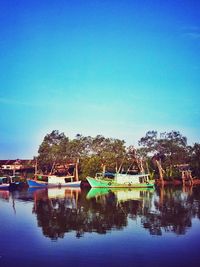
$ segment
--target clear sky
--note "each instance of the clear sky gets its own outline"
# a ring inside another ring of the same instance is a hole
[[[137,145],[137,141],[149,130],[166,131],[177,130],[187,137],[189,144],[200,141],[200,33],[200,0],[90,0],[0,0],[0,155],[0,159],[31,158],[37,154],[37,150],[45,135],[55,129],[65,133],[69,138],[74,138],[76,134],[95,136],[99,134],[109,137],[123,139],[129,144]]]

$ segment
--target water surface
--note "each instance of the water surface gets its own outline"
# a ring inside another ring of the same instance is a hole
[[[4,267],[19,266],[55,266],[117,266],[181,266],[198,266],[200,259],[200,187],[191,188],[170,188],[151,190],[116,190],[112,191],[104,189],[87,191],[83,190],[57,189],[45,189],[14,191],[0,191],[0,266]]]

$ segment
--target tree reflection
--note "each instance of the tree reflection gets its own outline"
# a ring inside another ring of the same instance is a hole
[[[53,240],[64,237],[65,233],[74,232],[77,238],[82,237],[84,233],[95,232],[99,234],[105,234],[112,230],[121,230],[127,226],[130,220],[140,220],[141,226],[148,230],[151,235],[161,235],[165,232],[172,232],[178,235],[185,234],[187,230],[192,224],[192,218],[196,217],[200,219],[200,188],[192,188],[184,190],[171,188],[160,188],[155,191],[135,191],[130,190],[125,192],[119,190],[104,192],[104,194],[97,194],[87,200],[86,196],[87,192],[74,190],[63,189],[63,195],[52,194],[51,189],[43,191],[36,191],[34,195],[34,205],[33,212],[37,215],[38,226],[42,228],[43,234]]]
[[[163,232],[173,232],[178,235],[185,234],[188,228],[192,226],[192,218],[197,216],[199,219],[200,202],[199,195],[197,191],[199,192],[199,188],[187,188],[187,190],[182,190],[182,188],[174,190],[174,187],[164,188],[160,187],[157,192],[157,198],[155,198],[154,203],[155,208],[154,212],[149,212],[143,215],[142,219],[142,223],[145,228],[149,229],[151,235],[162,235]]]
[[[75,191],[69,195],[67,191],[65,191],[65,196],[61,198],[49,198],[43,194],[43,197],[39,196],[36,191],[33,213],[36,213],[39,227],[42,227],[44,235],[49,237],[53,239],[63,238],[65,233],[72,231],[75,231],[77,237],[81,237],[84,232],[96,232],[100,234],[105,234],[109,230],[113,228],[120,229],[127,225],[127,216],[122,209],[117,208],[115,194],[109,194],[105,197],[102,198],[100,202],[93,199],[90,201],[86,201],[84,193],[80,194],[79,192]]]

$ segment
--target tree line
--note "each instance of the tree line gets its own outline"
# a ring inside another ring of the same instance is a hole
[[[148,131],[145,136],[138,141],[138,147],[130,146],[126,146],[125,142],[126,141],[114,138],[107,138],[101,135],[94,137],[77,134],[73,140],[68,137],[62,132],[61,134],[58,130],[54,130],[45,136],[38,150],[38,155],[37,159],[38,165],[38,169],[44,173],[48,173],[52,172],[57,163],[64,166],[68,163],[79,162],[79,178],[84,180],[87,175],[93,176],[98,172],[104,171],[111,172],[134,172],[132,173],[149,172],[152,178],[158,178],[159,172],[156,162],[159,162],[162,167],[164,175],[164,179],[169,179],[180,178],[180,168],[184,168],[184,166],[189,166],[193,176],[200,177],[200,144],[196,143],[191,146],[187,144],[187,138],[178,131],[175,131],[159,133],[156,131]]]

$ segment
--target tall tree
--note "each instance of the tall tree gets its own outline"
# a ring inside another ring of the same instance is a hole
[[[59,131],[55,130],[54,130],[49,134],[47,134],[44,138],[44,139],[39,148],[38,153],[38,164],[40,169],[46,172],[50,172],[52,169],[53,165],[57,162],[62,163],[66,162],[68,156],[69,140],[65,135],[64,133],[59,133]]]
[[[156,162],[156,166],[160,166],[160,171],[162,167],[166,172],[167,176],[172,176],[173,174],[173,168],[177,165],[185,163],[189,162],[188,161],[188,153],[187,138],[184,136],[178,131],[165,132],[160,134],[160,136],[159,137],[157,131],[150,131],[148,132],[147,132],[145,137],[142,137],[139,141],[139,145],[142,146],[143,152],[146,152],[149,157],[153,157],[155,163]]]

